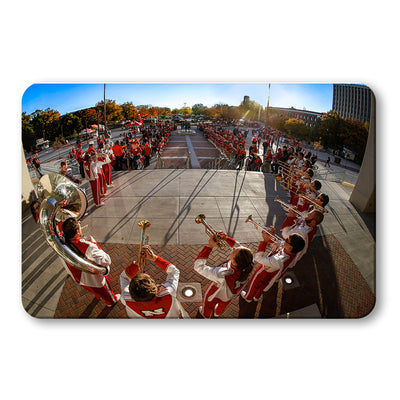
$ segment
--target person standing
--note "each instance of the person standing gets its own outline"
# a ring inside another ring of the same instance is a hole
[[[245,285],[252,270],[254,265],[253,260],[253,255],[250,249],[242,246],[237,241],[227,236],[222,230],[217,232],[219,238],[225,241],[232,249],[228,260],[216,267],[211,267],[206,264],[209,257],[212,251],[218,243],[214,237],[210,237],[208,243],[201,251],[197,257],[194,264],[194,270],[211,281],[205,291],[202,305],[199,309],[199,313],[205,318],[218,317],[223,313],[233,299]]]
[[[124,152],[119,140],[118,139],[112,148],[113,153],[115,157],[115,170],[118,171],[122,170],[123,168],[123,158]]]
[[[89,144],[89,146],[86,152],[87,154],[91,155],[96,153],[96,152],[93,146],[94,146],[94,142],[92,141],[90,141]]]
[[[330,167],[330,156],[328,156],[324,166],[326,167],[326,166]]]
[[[88,240],[83,239],[80,223],[76,218],[69,218],[62,223],[62,232],[67,244],[72,245],[74,249],[78,251],[83,256],[99,265],[110,269],[111,260],[110,256],[101,249],[93,237],[90,235]],[[115,294],[112,289],[111,285],[107,276],[97,274],[93,274],[80,270],[64,261],[67,271],[70,276],[86,290],[94,294],[96,298],[105,302],[107,306],[113,306],[120,300],[120,294]]]
[[[144,168],[148,167],[150,165],[151,151],[151,147],[148,142],[145,142],[143,150],[144,156]]]
[[[99,155],[98,156],[99,160],[103,163],[102,166],[103,172],[104,174],[107,187],[112,187],[112,175],[111,160],[109,155],[110,151],[107,147],[107,146],[100,143],[98,151],[99,151]]]
[[[40,162],[37,153],[35,153],[32,163],[37,173],[39,174],[39,178],[41,178],[43,175],[42,171],[41,173]]]
[[[177,267],[154,253],[149,245],[143,245],[142,250],[145,259],[153,261],[156,265],[167,273],[167,280],[159,286],[148,274],[140,272],[139,266],[133,261],[120,275],[121,295],[121,301],[126,307],[128,317],[133,318],[163,319],[166,318],[188,318],[188,315],[177,298],[177,291],[180,272]]]
[[[91,156],[88,154],[85,155],[84,167],[85,177],[89,180],[91,187],[94,202],[96,206],[101,206],[105,204],[102,202],[100,197],[101,193],[99,178],[97,171],[96,163],[92,159],[95,155],[95,154]]]
[[[82,150],[82,145],[79,141],[77,144],[76,156],[76,159],[79,165],[79,170],[83,180],[84,178],[85,180],[84,163],[84,154]]]

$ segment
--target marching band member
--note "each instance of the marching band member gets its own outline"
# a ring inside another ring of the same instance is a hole
[[[102,153],[102,158],[103,166],[102,166],[105,177],[107,187],[112,187],[112,167],[111,162],[112,151],[110,147],[106,144]]]
[[[250,249],[242,246],[223,232],[220,231],[216,233],[220,239],[225,240],[232,249],[228,260],[220,265],[213,268],[207,265],[206,262],[217,242],[214,237],[210,237],[208,243],[202,250],[197,257],[194,264],[194,270],[211,281],[204,294],[203,304],[199,309],[200,314],[205,318],[217,317],[221,315],[234,297],[244,287],[253,268],[253,255]]]
[[[88,154],[85,155],[84,167],[85,177],[89,180],[91,187],[94,202],[96,206],[101,206],[105,204],[102,202],[100,196],[101,194],[99,177],[97,173],[97,169],[96,164],[93,159],[96,157],[95,153],[91,156]]]
[[[83,239],[80,223],[76,218],[69,218],[62,223],[62,233],[67,243],[71,245],[81,254],[89,260],[108,269],[109,270],[111,262],[110,256],[101,249],[92,236],[87,240]],[[96,274],[91,274],[74,267],[65,262],[64,264],[70,276],[86,290],[94,294],[96,298],[104,301],[108,306],[112,306],[118,302],[120,298],[119,294],[114,294],[107,276]]]
[[[324,217],[322,212],[315,210],[310,212],[303,218],[298,217],[293,210],[289,210],[288,215],[282,226],[281,230],[283,238],[288,238],[292,234],[299,234],[303,239],[305,244],[303,250],[298,254],[296,258],[296,263],[305,254],[310,246],[313,239],[318,229],[318,225],[323,221]]]
[[[74,177],[70,169],[68,169],[66,161],[61,161],[61,167],[60,174],[66,177],[75,183],[80,184],[82,183],[82,181]]]
[[[303,187],[304,190],[302,194],[306,197],[313,201],[315,201],[317,197],[318,192],[321,188],[321,182],[317,180],[313,180],[310,185],[305,185],[307,186]],[[297,206],[297,210],[301,212],[308,210],[311,204],[311,203],[301,196],[299,196]]]
[[[268,291],[277,280],[284,275],[289,268],[293,268],[297,261],[295,256],[304,249],[305,244],[304,240],[300,235],[295,233],[291,234],[266,256],[264,254],[268,243],[272,242],[270,234],[266,231],[262,231],[263,241],[260,242],[259,246],[254,258],[254,261],[260,264],[251,277],[247,290],[240,293],[241,297],[249,303],[253,301],[258,302],[263,292]],[[275,234],[275,229],[271,226],[269,230],[271,234]]]
[[[121,300],[126,307],[127,314],[131,318],[147,318],[151,319],[170,318],[188,318],[188,315],[176,297],[180,272],[178,268],[154,253],[148,244],[142,247],[145,258],[152,261],[168,274],[166,282],[158,286],[153,279],[148,274],[139,272],[139,266],[133,262],[124,270],[120,276],[120,282],[122,291]]]

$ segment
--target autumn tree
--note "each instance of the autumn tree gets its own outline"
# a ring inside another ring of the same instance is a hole
[[[125,118],[122,111],[122,107],[115,102],[114,100],[110,100],[106,99],[106,120],[112,122],[116,122],[121,120]],[[101,114],[100,119],[100,125],[102,121],[104,124],[104,101],[103,101],[96,103],[95,107],[100,113]]]
[[[309,140],[310,138],[310,130],[303,120],[294,118],[290,118],[285,121],[284,125],[284,129],[288,134],[291,137],[302,140]]]
[[[171,115],[171,109],[167,107],[159,107],[157,108],[158,112],[158,116],[166,116]]]
[[[83,109],[76,112],[74,114],[80,118],[82,126],[81,130],[84,128],[89,128],[91,125],[96,124],[97,126],[97,121],[99,120],[100,125],[102,121],[101,117],[101,113],[98,115],[95,108],[86,108],[88,109]]]

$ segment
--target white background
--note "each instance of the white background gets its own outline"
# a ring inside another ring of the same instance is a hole
[[[1,303],[3,316],[1,342],[2,365],[1,386],[9,398],[51,399],[128,397],[205,399],[218,397],[251,399],[257,396],[301,399],[374,398],[396,390],[399,353],[398,294],[399,266],[395,251],[400,242],[390,227],[398,225],[397,183],[398,136],[399,54],[398,49],[399,27],[393,2],[309,1],[212,1],[193,2],[183,1],[124,2],[119,0],[90,2],[72,0],[68,2],[40,1],[9,2],[2,10],[1,35],[1,109],[3,193],[1,238],[3,262]],[[360,320],[288,321],[171,321],[167,322],[137,321],[44,321],[29,317],[21,307],[20,188],[20,128],[21,98],[26,88],[33,83],[62,82],[257,82],[364,83],[375,91],[377,108],[377,303],[372,315]]]

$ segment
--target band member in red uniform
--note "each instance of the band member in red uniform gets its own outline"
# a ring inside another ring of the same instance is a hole
[[[99,247],[94,238],[90,235],[89,240],[82,239],[82,233],[79,221],[75,218],[68,218],[62,225],[62,232],[67,244],[71,244],[76,250],[89,260],[108,269],[110,268],[111,260],[110,256]],[[65,263],[66,269],[70,276],[86,290],[94,294],[96,298],[104,301],[108,306],[112,306],[120,299],[120,295],[113,292],[108,277],[98,274],[91,274]]]
[[[305,243],[304,249],[298,254],[296,258],[296,263],[306,253],[318,229],[318,225],[323,221],[324,217],[323,213],[314,209],[306,215],[305,218],[298,218],[293,210],[289,210],[288,215],[281,228],[283,238],[286,238],[290,235],[294,233],[301,235]]]
[[[89,146],[86,152],[87,154],[91,155],[92,153],[96,153],[96,152],[93,146],[94,146],[94,142],[92,141],[90,141],[89,144]]]
[[[95,155],[95,154],[91,156],[88,154],[85,155],[84,168],[85,176],[89,181],[91,186],[93,198],[94,202],[96,206],[101,206],[105,204],[102,202],[100,197],[101,193],[99,177],[97,173],[97,169],[96,164],[92,159]]]
[[[61,161],[61,167],[60,174],[66,177],[72,181],[78,184],[81,184],[82,182],[82,181],[74,177],[70,169],[68,168],[67,163],[66,161]]]
[[[217,232],[218,237],[225,241],[232,249],[228,260],[215,268],[206,265],[207,259],[218,242],[211,236],[207,245],[202,250],[195,261],[194,268],[196,272],[212,281],[208,286],[204,294],[203,304],[199,309],[200,314],[205,318],[217,317],[221,315],[235,296],[244,287],[253,268],[253,255],[250,249],[242,246],[233,239],[227,236],[225,232]]]
[[[267,292],[277,280],[284,275],[287,270],[295,265],[296,261],[296,254],[304,248],[305,244],[304,240],[299,234],[291,234],[287,239],[283,241],[265,257],[264,255],[268,242],[271,242],[271,236],[265,231],[262,232],[263,239],[260,243],[256,255],[255,253],[254,261],[260,264],[253,274],[251,278],[246,292],[242,290],[241,296],[248,302],[259,300],[263,292]],[[271,226],[270,232],[275,235],[275,229]]]
[[[153,279],[146,273],[139,272],[139,266],[133,262],[123,271],[120,277],[120,282],[122,291],[121,298],[122,303],[126,306],[127,315],[131,318],[147,318],[152,319],[175,318],[187,318],[188,315],[176,297],[180,272],[178,268],[154,253],[149,245],[144,245],[142,249],[145,259],[153,261],[159,267],[167,273],[167,279],[163,284],[157,285]]]

